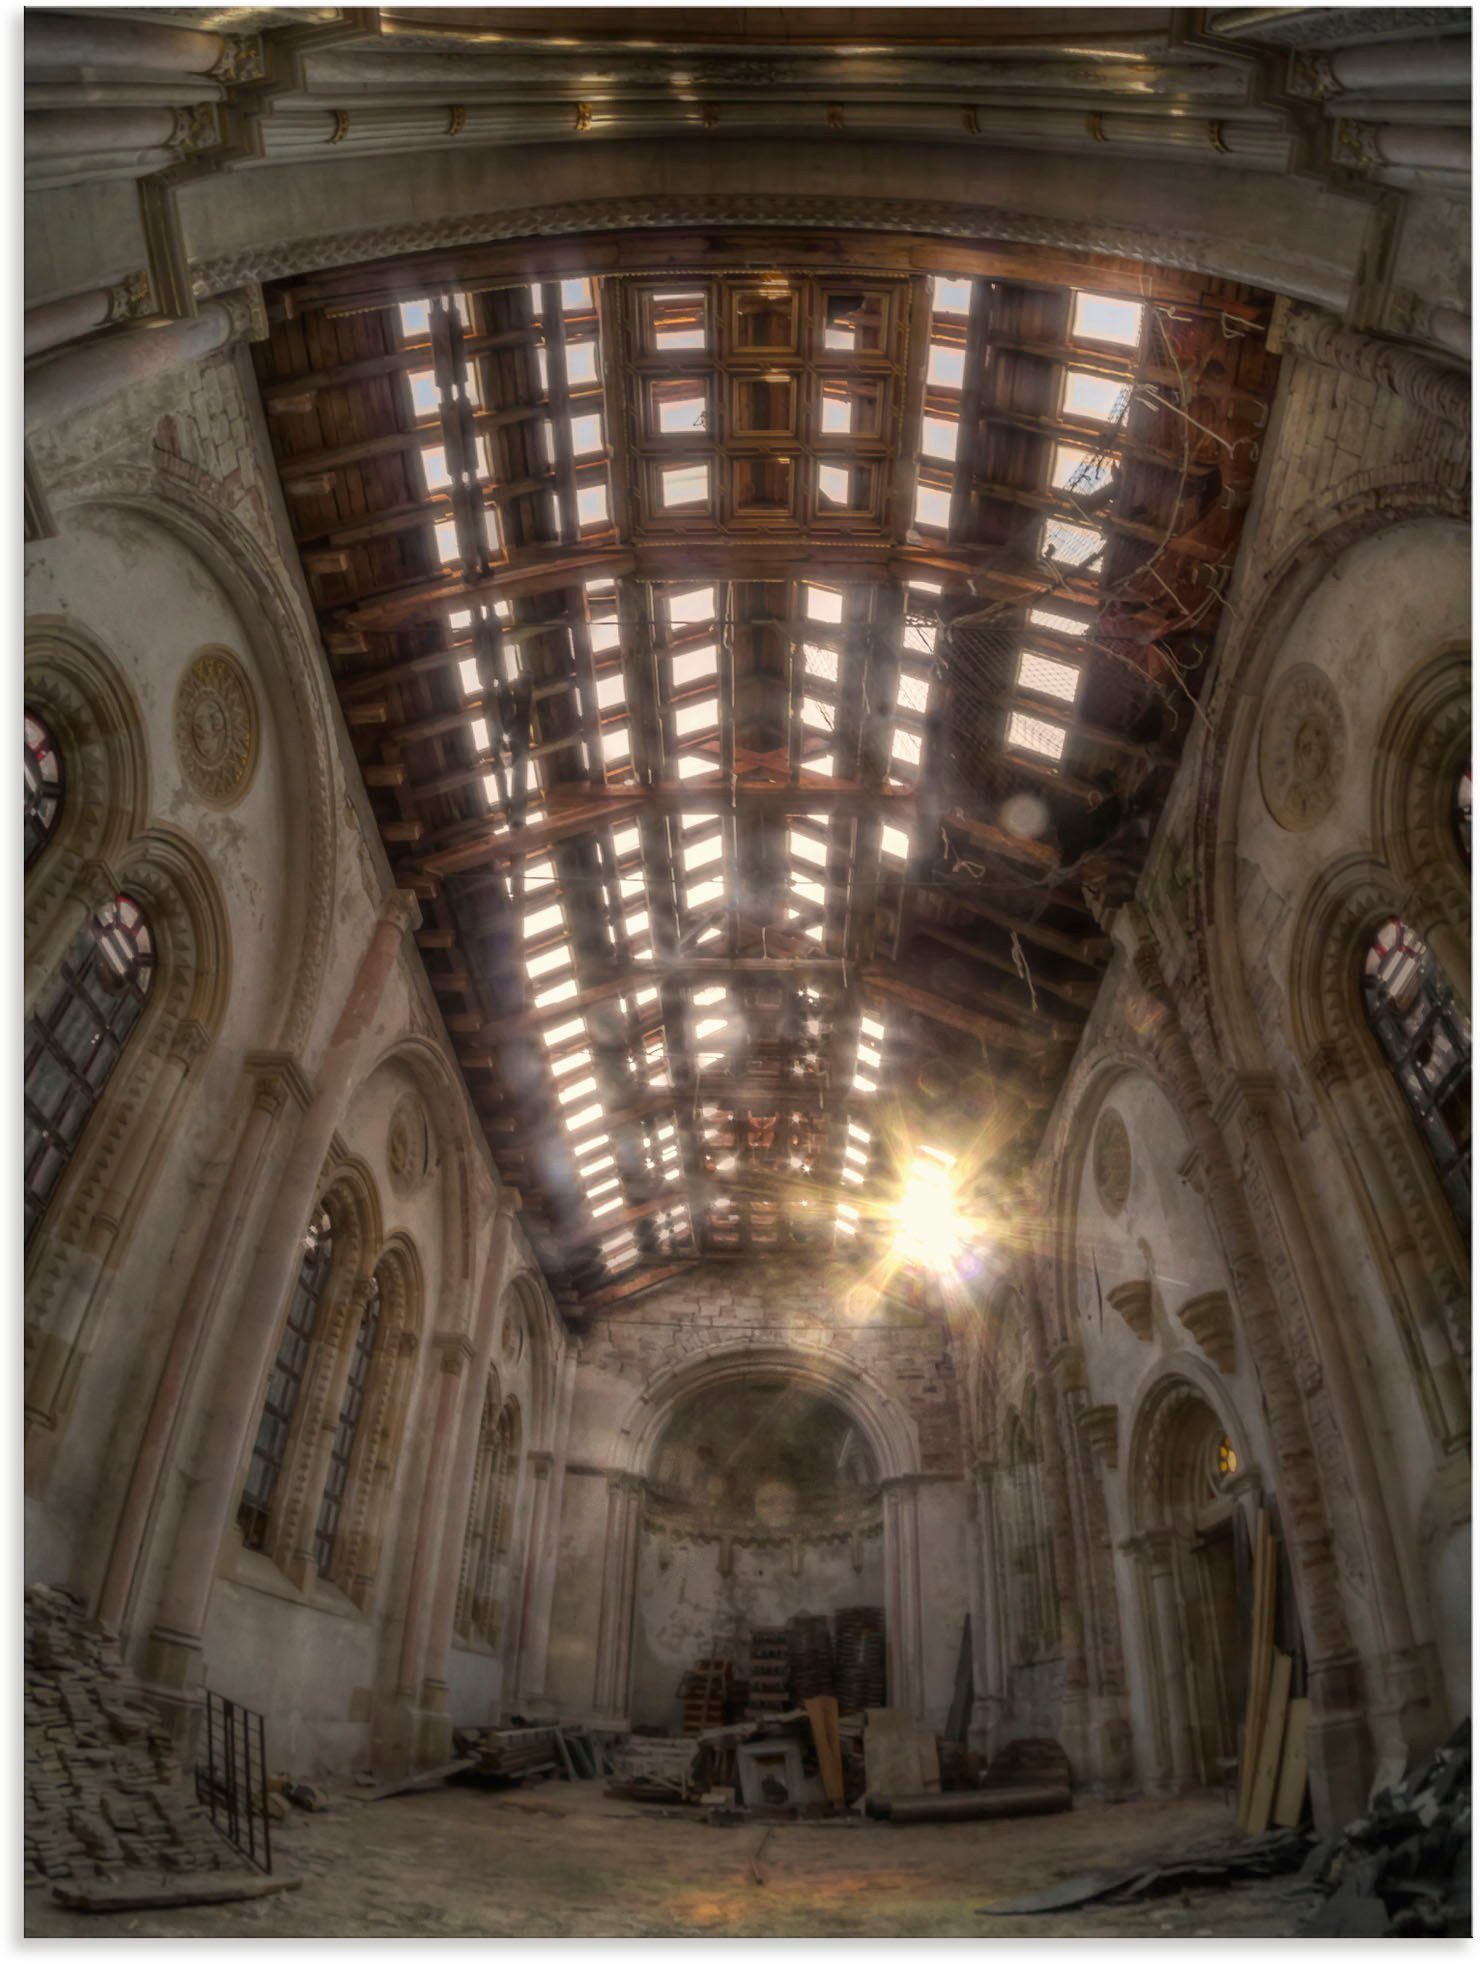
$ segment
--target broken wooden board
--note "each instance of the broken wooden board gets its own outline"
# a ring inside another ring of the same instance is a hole
[[[917,1796],[924,1792],[917,1723],[911,1714],[892,1708],[868,1708],[866,1715],[864,1746],[867,1792],[873,1797]]]
[[[51,1896],[59,1905],[86,1913],[107,1913],[229,1903],[259,1898],[300,1888],[301,1878],[274,1877],[255,1874],[215,1872],[190,1876],[54,1883]]]
[[[1303,1816],[1308,1775],[1306,1737],[1311,1708],[1309,1698],[1296,1698],[1289,1703],[1285,1739],[1272,1816],[1276,1826],[1296,1827]]]
[[[369,1803],[404,1794],[434,1789],[459,1772],[467,1770],[479,1764],[479,1756],[473,1755],[458,1758],[437,1767],[390,1782],[355,1797]]]
[[[1246,1827],[1252,1834],[1263,1834],[1268,1828],[1279,1766],[1288,1706],[1292,1661],[1288,1654],[1275,1650],[1267,1700],[1263,1734],[1256,1766]]]
[[[846,1799],[838,1725],[838,1705],[835,1697],[821,1696],[805,1701],[824,1792],[829,1801],[841,1803]]]

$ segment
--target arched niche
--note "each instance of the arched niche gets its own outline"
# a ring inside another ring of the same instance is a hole
[[[645,1543],[654,1542],[648,1523],[649,1492],[658,1477],[668,1426],[695,1400],[718,1400],[761,1385],[792,1394],[799,1409],[831,1406],[839,1424],[855,1432],[878,1495],[880,1558],[890,1702],[919,1714],[923,1706],[920,1541],[918,1507],[919,1445],[914,1423],[895,1398],[870,1374],[838,1356],[779,1345],[743,1345],[682,1360],[653,1376],[640,1394],[621,1431],[618,1462],[608,1474],[608,1506],[594,1676],[594,1705],[599,1714],[630,1719],[633,1707],[638,1585]],[[800,1537],[779,1529],[753,1535],[754,1545],[775,1546],[788,1569]],[[848,1530],[839,1529],[834,1539],[850,1565],[855,1558]],[[656,1572],[657,1548],[649,1547],[650,1566]],[[705,1545],[689,1524],[693,1545]],[[719,1562],[719,1536],[710,1544]],[[828,1536],[818,1536],[818,1548],[829,1546]]]
[[[1132,1532],[1122,1546],[1132,1565],[1130,1583],[1141,1641],[1133,1647],[1140,1681],[1132,1707],[1144,1766],[1153,1781],[1174,1786],[1218,1786],[1237,1755],[1248,1690],[1247,1673],[1252,1611],[1252,1554],[1259,1487],[1246,1435],[1212,1368],[1186,1358],[1151,1381],[1133,1416],[1126,1467]],[[1282,1647],[1299,1653],[1298,1635],[1291,1622],[1289,1585],[1280,1591],[1288,1623],[1275,1634]]]

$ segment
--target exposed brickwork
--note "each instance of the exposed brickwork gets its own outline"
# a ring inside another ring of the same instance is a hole
[[[86,1627],[80,1602],[66,1591],[37,1585],[25,1591],[25,1878],[28,1883],[168,1871],[235,1870],[243,1866],[196,1802],[167,1735],[138,1696],[135,1683],[119,1662],[116,1645]]]
[[[581,1340],[582,1363],[642,1380],[681,1358],[743,1343],[773,1345],[780,1342],[839,1355],[870,1374],[908,1410],[918,1429],[923,1472],[956,1474],[964,1467],[956,1369],[944,1316],[860,1291],[857,1276],[830,1265],[805,1264],[795,1260],[728,1267],[671,1283],[627,1308],[618,1307],[593,1320]]]

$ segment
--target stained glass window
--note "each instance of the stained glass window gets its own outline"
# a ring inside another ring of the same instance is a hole
[[[101,906],[76,937],[26,1027],[24,1042],[24,1149],[25,1229],[27,1239],[42,1215],[122,1052],[123,1045],[143,1010],[155,968],[148,918],[132,898],[120,895]]]
[[[1426,943],[1395,916],[1382,924],[1370,943],[1364,968],[1363,991],[1368,1019],[1420,1131],[1457,1216],[1467,1224],[1470,1210],[1470,1026]]]
[[[60,808],[62,791],[61,759],[49,730],[36,716],[27,711],[24,716],[25,736],[25,786],[24,844],[25,862],[28,866],[52,833]]]

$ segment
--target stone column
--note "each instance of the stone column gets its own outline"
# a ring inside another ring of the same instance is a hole
[[[1002,1598],[994,1489],[996,1464],[984,1458],[977,1463],[973,1491],[978,1574],[974,1647],[978,1674],[972,1730],[979,1733],[979,1749],[990,1755],[995,1747],[998,1730],[1009,1706],[1008,1685],[1002,1622]]]
[[[888,1703],[919,1718],[924,1716],[923,1648],[918,1507],[918,1493],[914,1478],[906,1475],[883,1481]]]
[[[208,1312],[235,1251],[246,1213],[253,1204],[272,1127],[292,1092],[306,1105],[307,1087],[290,1059],[248,1060],[257,1077],[256,1089],[192,1271],[130,1474],[98,1600],[96,1616],[106,1630],[119,1633],[125,1626],[138,1562],[190,1372]]]
[[[414,895],[398,889],[384,903],[320,1063],[315,1093],[300,1123],[268,1211],[217,1368],[197,1462],[178,1525],[152,1633],[149,1674],[159,1689],[186,1692],[198,1667],[201,1640],[218,1558],[237,1501],[242,1467],[259,1410],[263,1383],[277,1343],[284,1301],[319,1188],[325,1157],[350,1095],[364,1035],[375,1014],[408,926],[420,919]]]
[[[1192,1709],[1188,1693],[1186,1648],[1179,1609],[1174,1538],[1170,1530],[1152,1530],[1142,1537],[1140,1549],[1147,1578],[1160,1668],[1157,1676],[1165,1697],[1171,1777],[1178,1788],[1197,1785],[1198,1771],[1192,1731]]]
[[[593,1704],[596,1717],[626,1720],[630,1701],[630,1658],[636,1586],[637,1555],[645,1489],[639,1476],[626,1473],[608,1474],[608,1506],[593,1683]]]
[[[1439,171],[1468,175],[1471,168],[1470,135],[1469,129],[1436,125],[1383,123],[1352,119],[1338,119],[1333,126],[1333,156],[1335,163],[1364,171],[1386,167]]]
[[[1313,1804],[1320,1832],[1355,1816],[1365,1804],[1371,1757],[1361,1675],[1336,1566],[1329,1515],[1316,1450],[1283,1330],[1282,1315],[1238,1175],[1216,1123],[1198,1065],[1163,976],[1154,938],[1140,906],[1126,904],[1112,918],[1111,929],[1145,994],[1145,1043],[1164,1071],[1204,1171],[1209,1211],[1233,1282],[1240,1313],[1240,1327],[1259,1387],[1274,1462],[1273,1475],[1306,1640],[1312,1711],[1309,1744]]]
[[[1418,352],[1346,327],[1333,316],[1303,304],[1291,303],[1276,310],[1269,337],[1272,350],[1304,357],[1379,386],[1420,410],[1468,432],[1472,423],[1468,378],[1434,363]]]
[[[106,71],[142,71],[149,74],[210,75],[229,54],[230,39],[220,33],[124,19],[101,10],[84,15],[31,11],[24,21],[23,65],[30,70],[84,68]]]
[[[418,1758],[436,1764],[449,1757],[451,1734],[448,1673],[458,1589],[485,1394],[500,1320],[500,1312],[516,1248],[513,1230],[520,1197],[514,1189],[505,1189],[499,1194],[480,1296],[469,1373],[454,1379],[453,1419],[443,1428],[441,1409],[424,1498],[422,1527],[429,1532],[418,1540],[418,1558],[411,1580],[407,1622],[408,1640],[415,1621],[425,1628],[421,1658],[412,1660],[413,1683],[419,1681],[421,1716],[417,1745]],[[422,1546],[436,1550],[435,1568],[420,1569]],[[430,1596],[422,1610],[423,1595],[430,1587]]]
[[[560,1356],[551,1435],[555,1442],[546,1508],[543,1542],[531,1544],[529,1610],[525,1628],[525,1639],[516,1682],[517,1695],[526,1708],[543,1698],[546,1685],[550,1627],[558,1565],[567,1443],[574,1391],[577,1359],[573,1346]]]
[[[178,367],[201,360],[240,334],[257,335],[260,326],[251,295],[232,295],[204,302],[193,318],[130,327],[71,346],[43,360],[26,372],[24,426],[28,436],[97,406],[126,391],[141,388]]]
[[[1030,1359],[1038,1388],[1039,1438],[1053,1552],[1058,1616],[1065,1671],[1062,1743],[1076,1769],[1085,1769],[1091,1758],[1090,1694],[1083,1619],[1077,1587],[1078,1574],[1067,1469],[1060,1425],[1063,1406],[1050,1358],[1042,1304],[1032,1259],[1024,1256],[1018,1266],[1018,1298],[1022,1305]]]

